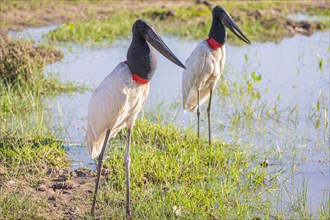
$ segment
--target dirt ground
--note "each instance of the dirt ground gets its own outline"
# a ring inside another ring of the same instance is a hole
[[[96,172],[94,171],[83,169],[78,169],[70,172],[67,170],[49,170],[45,178],[37,182],[35,187],[32,187],[27,181],[20,179],[11,179],[4,182],[2,186],[5,188],[4,192],[16,192],[23,197],[28,197],[33,201],[35,201],[38,207],[38,211],[40,218],[51,219],[83,219],[89,215],[91,204],[90,200],[94,192]],[[103,168],[100,185],[102,187],[103,180],[109,172]]]
[[[4,7],[6,1],[9,2],[10,0],[1,0],[2,7],[1,8],[1,19],[3,23],[0,27],[0,32],[5,32],[9,30],[15,31],[23,29],[27,27],[35,27],[56,24],[79,20],[88,20],[89,18],[100,19],[110,16],[113,11],[117,9],[123,9],[138,10],[146,6],[150,6],[150,2],[146,1],[129,1],[125,0],[121,1],[100,1],[94,4],[93,4],[88,1],[82,1],[78,4],[74,1],[70,3],[70,1],[39,1],[37,6],[28,5],[24,2],[15,0],[11,0],[12,2],[8,8]],[[153,1],[152,4],[156,7],[162,7],[174,5],[177,6],[194,4],[194,1]]]

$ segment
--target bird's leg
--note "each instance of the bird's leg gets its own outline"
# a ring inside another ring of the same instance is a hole
[[[131,213],[130,212],[130,146],[131,132],[131,128],[128,128],[127,138],[126,151],[125,157],[124,159],[125,163],[126,179],[126,203],[127,201],[126,208],[126,213],[129,217]]]
[[[97,196],[99,183],[100,176],[102,168],[103,162],[103,157],[107,142],[109,137],[110,131],[107,131],[106,134],[103,145],[101,152],[98,158],[97,176],[95,188],[95,191],[92,206],[91,211],[91,215],[94,216],[94,210]]]
[[[212,88],[211,86],[210,92],[209,103],[207,109],[208,120],[208,124],[209,140],[209,145],[211,145],[211,122],[210,120],[211,108],[212,92]]]
[[[200,119],[199,121],[200,113],[200,104],[199,106],[200,98],[200,92],[201,91],[197,90],[197,130],[198,138],[199,140],[200,132]]]

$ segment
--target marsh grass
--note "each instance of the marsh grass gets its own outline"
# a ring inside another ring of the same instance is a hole
[[[194,132],[188,131],[183,132],[172,124],[162,125],[158,123],[152,123],[144,118],[138,121],[133,131],[132,140],[131,165],[131,184],[133,217],[139,219],[161,219],[165,218],[204,219],[212,218],[217,219],[224,219],[233,218],[240,219],[267,216],[270,202],[261,197],[261,191],[265,186],[264,182],[267,175],[267,168],[253,166],[255,159],[243,146],[228,145],[217,141],[209,147],[206,137],[198,141]],[[125,132],[120,135],[120,141],[112,143],[104,165],[109,169],[111,174],[103,185],[99,198],[98,217],[124,218],[125,214],[124,204],[125,186],[125,178],[123,158],[125,147]]]
[[[57,29],[47,34],[48,38],[59,41],[84,43],[87,42],[100,42],[105,41],[111,44],[114,39],[128,36],[131,32],[132,23],[138,18],[142,18],[148,21],[158,30],[162,33],[174,35],[187,39],[203,39],[207,37],[211,23],[211,10],[208,5],[200,4],[192,5],[157,7],[144,7],[139,10],[130,10],[124,9],[110,13],[110,16],[84,21],[76,21],[63,24]],[[305,34],[311,34],[312,30],[305,27],[307,22],[297,22],[289,20],[284,16],[301,11],[305,13],[321,13],[328,17],[330,16],[326,7],[304,3],[300,3],[288,4],[284,2],[278,3],[260,2],[233,3],[224,1],[221,5],[227,9],[248,38],[252,41],[278,41],[284,37],[288,36],[292,36],[297,28],[300,30],[304,29]],[[325,21],[310,22],[313,29],[321,30],[329,28],[329,23]],[[238,44],[242,44],[239,39],[228,31],[228,39],[231,43]]]
[[[9,84],[15,84],[24,83],[29,85],[33,85],[37,79],[42,77],[42,70],[46,65],[61,59],[63,55],[58,51],[54,50],[52,47],[40,46],[37,47],[33,46],[32,42],[20,39],[14,39],[4,34],[0,34],[0,61],[1,77],[2,83]]]
[[[289,187],[281,196],[281,187],[292,180],[296,172],[295,165],[289,171],[286,167],[292,158],[298,158],[297,151],[285,154],[293,149],[276,149],[265,151],[256,150],[253,145],[240,142],[230,144],[218,139],[209,147],[207,138],[203,137],[198,142],[194,128],[183,130],[174,125],[173,120],[167,120],[171,115],[162,114],[165,109],[162,104],[157,114],[145,113],[147,119],[143,117],[138,120],[133,130],[131,150],[131,178],[132,210],[134,219],[247,219],[272,219],[301,218],[312,219],[316,216],[321,219],[328,219],[327,211],[330,203],[321,203],[317,210],[317,214],[313,215],[306,204],[308,193],[305,188],[289,201],[289,206],[279,207],[273,204],[277,202],[282,204],[286,194],[291,194]],[[0,145],[0,160],[9,165],[2,169],[0,179],[9,181],[11,177],[22,178],[26,175],[32,187],[50,169],[66,166],[64,150],[61,146],[61,142],[48,133],[43,121],[44,115],[38,115],[39,126],[28,126],[33,120],[21,126],[19,120],[9,122],[17,126],[4,126],[14,128],[12,134],[8,136],[6,131],[3,139],[4,145]],[[110,218],[119,219],[125,219],[125,181],[124,162],[126,131],[122,131],[111,143],[105,158],[105,167],[111,172],[101,184],[96,211],[97,218],[104,219]],[[35,201],[27,194],[20,197],[18,192],[0,194],[0,210],[1,214],[15,218],[22,216],[37,218]],[[252,102],[259,99],[257,83],[263,78],[256,73],[247,73],[243,81],[237,83],[236,87],[229,85],[234,82],[228,81],[218,89],[224,94],[233,90],[242,96],[250,97]],[[260,163],[266,158],[272,163],[279,163],[281,166],[265,166]],[[89,220],[89,211],[78,216]],[[18,133],[19,127],[28,131],[25,135]],[[263,113],[260,120],[265,120],[268,116]],[[255,120],[254,112],[248,120]],[[177,108],[176,104],[168,107]],[[15,206],[14,212],[10,207]],[[89,195],[90,202],[93,197]]]
[[[12,192],[11,194],[7,195],[5,191],[0,187],[0,213],[4,219],[33,219],[38,218],[38,215],[36,215],[38,208],[38,204],[33,201],[30,196],[23,196],[21,195],[17,192]]]
[[[55,61],[62,57],[61,53],[55,52],[53,48],[42,46],[33,46],[32,42],[27,41],[20,39],[12,39],[5,35],[1,35],[0,40],[1,47],[0,52],[0,136],[0,215],[6,219],[34,218],[40,218],[40,214],[37,210],[41,204],[34,196],[33,191],[35,186],[38,181],[50,175],[58,169],[67,168],[69,163],[66,157],[66,153],[62,145],[62,141],[55,137],[56,132],[52,131],[45,110],[47,103],[44,99],[46,97],[53,97],[63,92],[70,92],[77,91],[84,87],[79,87],[72,83],[63,83],[54,77],[44,76],[43,72],[45,65]]]
[[[36,97],[30,94],[28,97],[23,96],[20,98],[13,90],[1,97],[0,132],[0,211],[0,215],[8,219],[32,218],[30,219],[40,218],[40,214],[39,210],[41,203],[37,201],[34,195],[34,189],[38,181],[50,175],[57,170],[67,167],[69,163],[66,157],[66,153],[62,145],[62,141],[56,138],[51,131],[46,117],[43,112],[45,106],[40,99],[40,97]],[[9,90],[0,90],[4,92]]]
[[[23,178],[32,182],[36,181],[40,176],[44,176],[49,168],[58,166],[62,167],[68,163],[64,160],[65,154],[61,141],[55,138],[53,134],[42,133],[38,134],[34,133],[28,135],[12,134],[6,133],[2,130],[0,140],[0,155],[1,161],[7,171],[8,177],[13,176]]]
[[[88,22],[72,22],[65,24],[63,24],[57,29],[48,33],[47,35],[51,40],[64,41],[71,41],[80,43],[89,42],[101,42],[105,40],[112,42],[120,36],[127,36],[131,31],[131,24],[139,17],[133,13],[129,13],[128,11],[123,11],[119,14],[116,14],[107,18],[100,20],[91,20]]]
[[[45,96],[55,96],[64,92],[73,92],[86,90],[86,86],[77,85],[76,83],[62,82],[56,77],[51,75],[47,76],[44,75],[44,67],[48,64],[55,62],[61,59],[63,55],[52,46],[43,46],[45,45],[34,46],[33,42],[21,39],[12,39],[11,37],[2,34],[0,37],[0,93],[1,94],[0,98],[1,116],[7,115],[9,117],[18,113],[22,113],[22,114],[33,111],[39,107],[39,110],[42,109],[42,98]]]
[[[11,126],[7,131],[2,128],[0,132],[0,215],[8,219],[32,218],[30,219],[40,218],[40,208],[45,205],[39,198],[34,197],[34,189],[38,181],[43,179],[60,169],[68,167],[69,163],[66,157],[66,153],[60,140],[56,139],[53,134],[47,133],[38,129],[40,131],[24,130],[24,134],[14,130]]]
[[[239,146],[241,153],[246,156],[256,170],[260,169],[266,173],[258,191],[259,201],[263,202],[262,213],[256,211],[257,205],[252,208],[246,208],[252,213],[259,213],[254,216],[266,219],[326,219],[330,216],[323,210],[329,210],[328,190],[324,189],[325,199],[319,200],[319,204],[312,204],[318,201],[309,191],[308,171],[303,169],[307,164],[312,163],[324,171],[328,170],[323,167],[328,161],[327,137],[328,132],[327,121],[327,99],[325,94],[321,93],[315,105],[311,105],[309,113],[302,112],[300,104],[284,107],[280,93],[274,101],[266,97],[273,91],[267,87],[261,87],[260,84],[263,80],[263,74],[255,71],[246,71],[244,67],[241,72],[226,68],[214,95],[213,109],[218,109],[212,113],[214,141],[216,140],[215,147],[219,148],[219,143],[230,159],[234,157],[225,149],[229,149],[235,152],[235,148]],[[196,138],[196,122],[195,113],[189,113],[192,119],[182,122],[182,111],[177,113],[176,109],[181,107],[180,100],[171,104],[162,102],[141,114],[163,128],[170,124],[174,123],[181,132],[189,132],[191,136],[187,136],[188,140]],[[300,133],[301,126],[309,126],[320,134],[311,140]],[[203,139],[206,135],[207,127],[206,116],[202,114],[201,119]],[[218,219],[241,218],[232,213],[220,217],[216,215]],[[122,160],[125,145],[123,141],[119,146],[121,154],[117,160]],[[202,144],[208,141],[204,139],[201,143],[196,145],[203,151],[208,148]],[[185,160],[192,160],[181,152],[176,155]],[[194,213],[202,219],[207,218],[205,213]],[[317,129],[313,125],[319,119],[320,125]],[[184,147],[185,138],[178,138]],[[247,174],[245,168],[250,165],[242,165],[242,170]],[[193,215],[187,214],[184,218],[191,219]],[[206,107],[202,106],[201,112],[206,112]],[[249,65],[249,58],[246,56],[246,64]],[[320,161],[320,165],[314,164],[315,160]],[[251,203],[257,202],[254,195]],[[181,203],[172,207],[183,207]],[[316,158],[314,154],[323,155]],[[217,153],[217,157],[221,160],[221,156]],[[178,167],[171,167],[175,171]],[[220,173],[227,173],[222,169]],[[250,216],[243,211],[243,215]],[[121,203],[124,207],[124,198]],[[219,167],[226,166],[222,163]],[[223,180],[219,178],[219,184]],[[309,200],[312,196],[314,201]],[[237,78],[232,76],[238,74]],[[188,145],[195,145],[195,142]],[[117,144],[112,147],[117,148]],[[194,188],[189,185],[189,189]],[[230,174],[224,179],[229,178]],[[221,212],[226,213],[223,209]]]
[[[309,117],[309,122],[313,124],[315,129],[320,130],[327,130],[325,129],[329,127],[329,98],[327,93],[326,95],[327,89],[320,89],[318,98],[316,103],[314,109],[310,110]]]
[[[223,74],[219,85],[216,90],[215,96],[217,100],[215,108],[223,109],[221,114],[214,117],[223,118],[230,122],[227,126],[228,127],[233,130],[244,127],[252,131],[256,124],[259,129],[267,128],[266,122],[273,125],[281,121],[282,112],[279,110],[280,96],[278,98],[275,102],[271,102],[264,98],[268,92],[268,87],[261,90],[259,85],[262,80],[262,73],[258,73],[254,71],[249,72],[245,70],[236,73],[232,70],[226,69]],[[237,75],[236,77],[232,77],[233,73]]]
[[[227,68],[217,89],[219,94],[217,103],[225,114],[214,115],[228,122],[224,127],[220,126],[220,131],[226,130],[235,135],[232,138],[234,143],[239,141],[241,144],[248,143],[253,143],[251,147],[248,151],[253,154],[262,161],[267,161],[267,165],[269,169],[266,183],[271,182],[272,187],[266,189],[267,193],[264,195],[272,197],[272,216],[278,219],[329,219],[329,212],[325,216],[324,209],[330,210],[328,188],[324,189],[325,199],[320,200],[318,205],[310,202],[310,197],[313,197],[308,190],[308,177],[307,171],[302,169],[310,162],[326,171],[328,169],[314,163],[313,160],[324,161],[328,161],[329,154],[327,145],[329,132],[328,127],[328,101],[328,97],[323,93],[329,88],[323,88],[320,93],[316,103],[307,107],[309,110],[306,114],[300,110],[302,106],[298,105],[293,105],[283,108],[281,104],[281,94],[279,94],[277,100],[272,101],[266,98],[269,91],[267,87],[262,91],[258,85],[262,80],[262,73],[248,72],[242,71],[236,81],[227,76],[229,70]],[[310,140],[302,134],[299,130],[303,126],[309,126],[317,135]],[[311,153],[316,151],[322,152],[317,158]]]

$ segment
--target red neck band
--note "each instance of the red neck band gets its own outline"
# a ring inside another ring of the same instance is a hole
[[[211,37],[207,38],[209,39],[206,39],[207,42],[212,49],[216,49],[224,47],[223,46],[223,45],[219,43]]]
[[[141,78],[141,77],[133,73],[132,72],[132,76],[133,80],[140,84],[146,84],[150,81],[149,80]],[[123,62],[128,65],[127,59],[126,61]]]
[[[149,81],[150,80],[144,79],[135,74],[132,74],[133,80],[140,84],[147,84]]]

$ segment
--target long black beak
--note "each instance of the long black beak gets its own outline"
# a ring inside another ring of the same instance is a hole
[[[224,25],[231,30],[232,34],[233,33],[243,41],[248,44],[252,43],[250,41],[243,33],[239,28],[231,17],[228,13],[225,12],[221,14],[221,20]]]
[[[171,61],[177,65],[185,69],[187,68],[181,63],[181,62],[173,53],[167,46],[163,41],[159,35],[150,27],[149,27],[146,33],[145,39],[156,49],[164,56]]]

